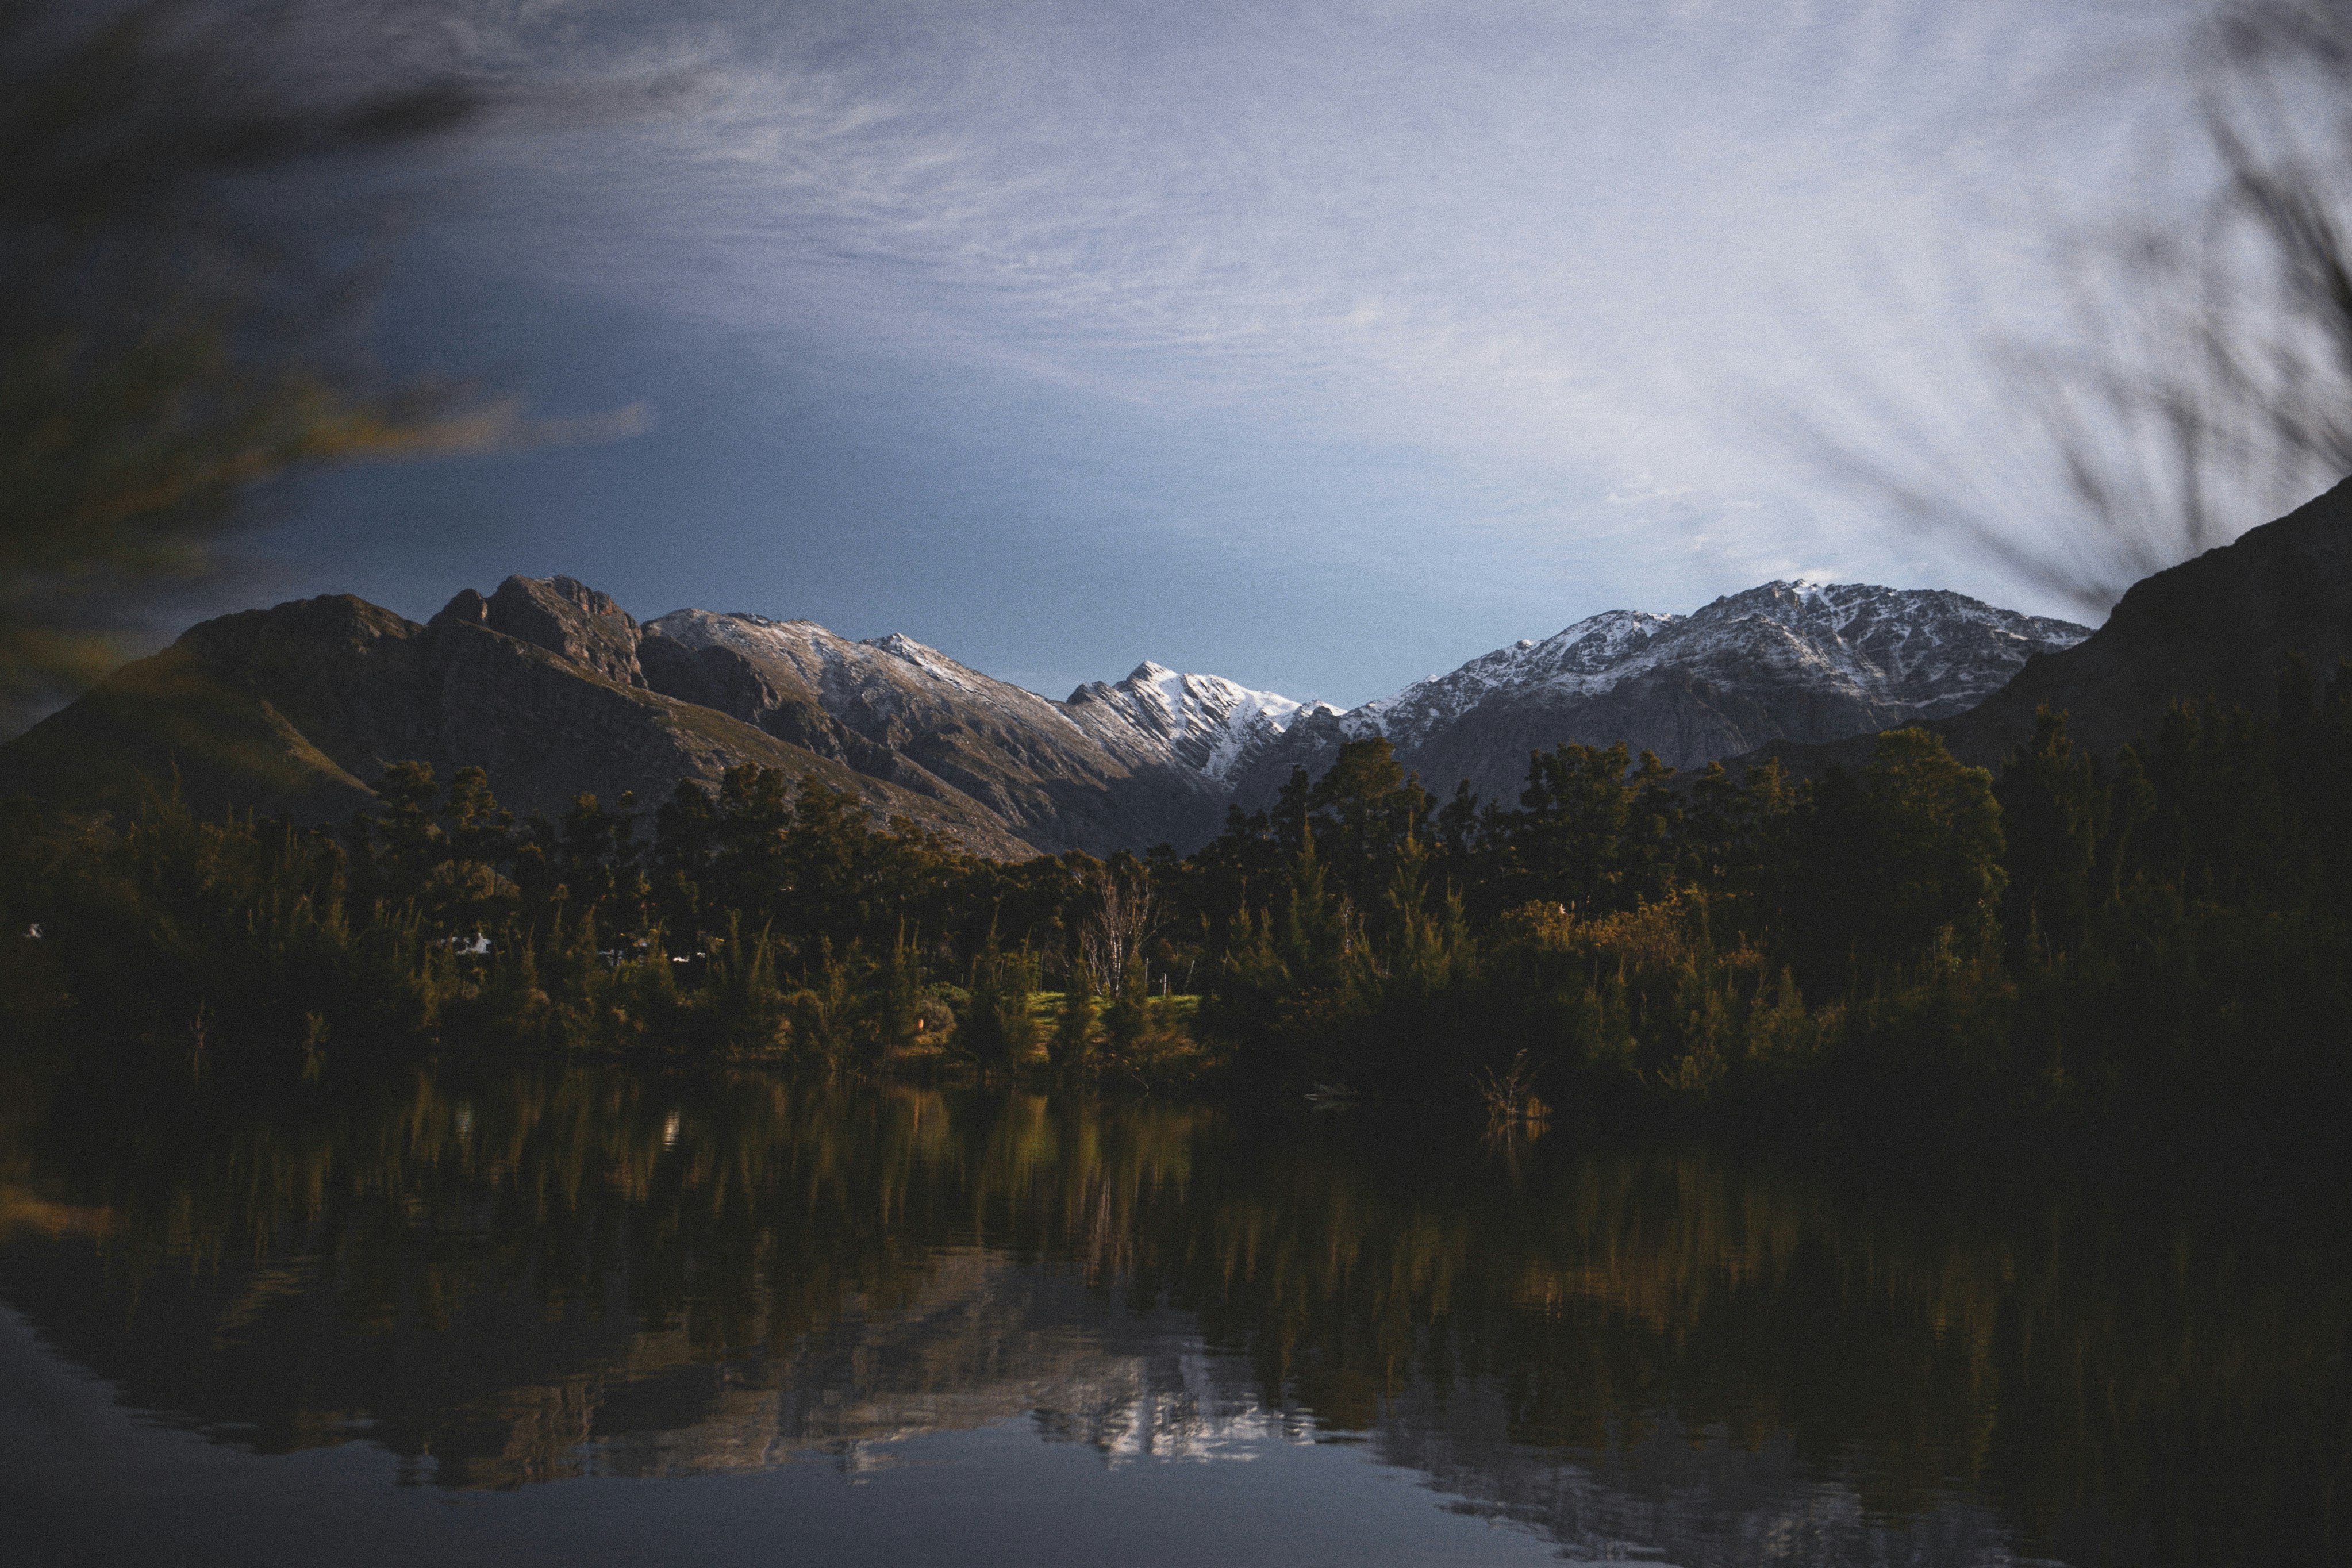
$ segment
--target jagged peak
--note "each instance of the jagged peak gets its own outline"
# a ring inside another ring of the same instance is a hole
[[[716,612],[690,606],[674,610],[645,623],[646,632],[676,637],[690,629],[707,633],[714,626],[726,625],[768,634],[791,632],[833,639],[836,635],[815,621],[804,618],[779,618],[747,611]]]
[[[1809,677],[1843,689],[1885,690],[1917,679],[1933,679],[1962,695],[1978,695],[2005,679],[2015,658],[1996,647],[2063,647],[2088,634],[2085,628],[1993,606],[1948,590],[1892,588],[1868,584],[1839,584],[1802,575],[1770,582],[1719,598],[1687,616],[1618,608],[1587,616],[1544,639],[1522,638],[1355,708],[1341,717],[1349,732],[1380,732],[1408,747],[1492,699],[1514,700],[1524,693],[1595,695],[1654,668],[1705,662],[1738,681],[1743,661],[1815,672]]]
[[[1150,746],[1166,748],[1171,759],[1212,781],[1224,778],[1243,756],[1279,737],[1305,706],[1280,694],[1251,689],[1223,677],[1180,671],[1147,658],[1117,683],[1084,682],[1071,692],[1067,704],[1107,709],[1127,731]]]
[[[642,688],[646,683],[636,656],[641,626],[610,597],[564,574],[542,580],[511,574],[487,598],[470,588],[459,591],[432,620],[436,626],[460,624],[478,626],[542,648],[624,685]]]
[[[519,595],[543,601],[549,595],[568,603],[592,616],[617,616],[635,626],[634,619],[609,595],[567,574],[558,574],[541,580],[515,573],[503,579],[491,596],[492,600]]]

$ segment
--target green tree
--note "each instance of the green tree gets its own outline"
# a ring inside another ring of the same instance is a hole
[[[910,939],[902,920],[884,951],[873,976],[873,1026],[867,1042],[869,1053],[861,1066],[877,1067],[892,1052],[914,1045],[923,1031],[922,1009],[925,998],[925,968],[919,941]]]
[[[2002,922],[2012,944],[2037,943],[2044,954],[2071,952],[2082,942],[2094,900],[2094,880],[2108,813],[2109,796],[2097,779],[2090,758],[2076,752],[2068,735],[2065,715],[2044,708],[2037,711],[2035,734],[2007,759],[1996,789],[2006,842],[2007,883]]]
[[[1047,1047],[1053,1068],[1061,1074],[1081,1071],[1091,1062],[1098,1020],[1098,1011],[1088,965],[1074,961],[1067,965],[1068,974]]]
[[[834,1072],[871,1060],[879,1054],[873,1047],[874,1020],[867,980],[872,966],[855,942],[837,951],[831,937],[820,937],[815,958],[802,986],[791,994],[788,1003],[793,1053],[802,1063]]]
[[[1672,773],[1645,751],[1637,768],[1627,746],[1620,742],[1604,749],[1564,742],[1549,752],[1532,752],[1520,808],[1496,823],[1509,903],[1536,900],[1557,902],[1586,915],[1631,906],[1641,898],[1657,894],[1671,870],[1665,784]]]
[[[1886,941],[1895,952],[1916,950],[1947,931],[1973,947],[1998,933],[1998,910],[2008,878],[2001,863],[2005,847],[2000,811],[1988,771],[1958,763],[1938,737],[1925,729],[1911,727],[1881,733],[1864,773],[1876,850],[1885,879]]]
[[[1031,957],[1025,950],[1005,951],[992,938],[973,960],[966,1005],[957,1024],[956,1041],[962,1053],[986,1075],[1006,1071],[1027,1064],[1039,1048],[1041,1031],[1031,1007],[1034,973]]]
[[[1128,964],[1121,973],[1118,989],[1101,1014],[1105,1055],[1117,1066],[1130,1068],[1139,1065],[1153,1032],[1147,965],[1140,961]]]
[[[1859,779],[1834,769],[1809,792],[1795,824],[1782,922],[1801,980],[1810,994],[1833,994],[1867,982],[1898,965],[1917,963],[1935,952],[1963,959],[1979,953],[1999,934],[1999,905],[2007,884],[2000,809],[1987,771],[1960,764],[1933,732],[1916,727],[1882,732]]]
[[[1428,838],[1428,817],[1433,803],[1416,779],[1407,777],[1386,738],[1376,736],[1344,743],[1329,769],[1317,781],[1306,799],[1318,846],[1338,890],[1359,910],[1375,909],[1392,877],[1402,846]]]

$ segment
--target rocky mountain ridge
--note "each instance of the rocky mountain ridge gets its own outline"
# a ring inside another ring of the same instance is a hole
[[[1119,722],[1167,752],[1171,759],[1212,784],[1222,784],[1239,771],[1247,771],[1303,711],[1337,711],[1320,704],[1304,704],[1273,693],[1250,689],[1221,677],[1180,673],[1147,660],[1118,683],[1090,682],[1075,689],[1066,708],[1083,722]]]
[[[2073,647],[2033,656],[2013,678],[1979,702],[1926,721],[1963,762],[1991,768],[2032,731],[2040,708],[2064,711],[2074,741],[2094,753],[2109,757],[2130,741],[2154,737],[2174,701],[2210,697],[2258,712],[2273,710],[2282,670],[2297,656],[2322,684],[2352,655],[2352,480],[2347,480],[2283,518],[2133,584],[2096,633]],[[1772,756],[1801,776],[1863,764],[1872,750],[1868,732],[1807,742],[1792,739],[1769,743],[1749,761]]]
[[[345,595],[211,620],[0,750],[0,793],[24,786],[50,799],[121,795],[129,771],[180,774],[197,804],[336,816],[367,798],[367,782],[396,757],[423,757],[446,770],[479,761],[509,804],[559,811],[578,790],[658,800],[680,778],[712,778],[735,762],[760,762],[856,790],[877,816],[906,816],[993,856],[1201,844],[1233,804],[1265,805],[1297,765],[1318,772],[1347,739],[1378,733],[1433,788],[1463,779],[1491,799],[1516,799],[1530,749],[1625,740],[1684,769],[1774,742],[1827,741],[1968,710],[2038,657],[2081,643],[2088,631],[1947,593],[1832,583],[1769,583],[1685,615],[1606,610],[1542,639],[1526,639],[1346,711],[1147,662],[1117,682],[1084,683],[1060,703],[992,677],[905,635],[852,640],[813,622],[685,608],[644,623],[575,578],[512,578],[488,595],[463,589],[425,626]]]
[[[1213,832],[1224,807],[1223,773],[1280,730],[1297,705],[1227,681],[1144,666],[1119,683],[1089,683],[1063,704],[985,675],[903,635],[854,642],[814,623],[686,609],[641,625],[608,596],[572,578],[510,577],[489,595],[464,589],[425,626],[350,595],[331,595],[220,617],[193,628],[164,652],[128,666],[0,750],[0,795],[23,791],[46,803],[131,810],[146,788],[176,786],[205,815],[236,809],[331,822],[367,804],[373,781],[394,760],[423,759],[443,774],[480,764],[507,805],[559,814],[579,792],[654,805],[685,778],[712,784],[726,767],[753,762],[860,795],[877,821],[900,816],[995,858],[1200,841]]]
[[[202,814],[243,810],[331,822],[372,801],[371,783],[394,761],[423,759],[443,774],[479,764],[507,805],[561,812],[579,792],[611,802],[631,790],[649,807],[684,778],[713,783],[727,767],[754,762],[859,795],[877,817],[902,816],[992,855],[1024,854],[1028,847],[972,802],[950,791],[910,789],[764,733],[721,712],[652,690],[633,661],[626,615],[579,584],[512,578],[488,599],[467,591],[425,626],[351,595],[328,595],[220,617],[195,626],[163,652],[122,668],[85,696],[0,748],[0,795],[23,792],[46,804],[131,810],[145,789],[177,787]]]
[[[1096,850],[1207,837],[1223,809],[1222,769],[1245,739],[1276,734],[1295,704],[1211,677],[1182,676],[1148,664],[1118,684],[1090,683],[1062,704],[984,674],[902,634],[854,642],[814,622],[687,609],[647,622],[637,647],[642,668],[656,689],[722,710],[761,730],[911,788],[949,788],[978,803],[1036,848]]]
[[[1479,795],[1509,803],[1522,784],[1528,752],[1568,741],[1601,745],[1622,740],[1684,770],[1777,741],[1827,741],[1961,711],[2000,689],[2035,655],[2068,648],[2091,635],[2087,627],[1992,606],[1954,592],[1780,581],[1721,598],[1686,616],[1616,609],[1584,618],[1546,639],[1525,639],[1346,712],[1311,712],[1251,752],[1252,765],[1235,773],[1233,792],[1245,805],[1265,805],[1297,766],[1317,773],[1346,741],[1383,734],[1404,764],[1442,793],[1465,778]]]
[[[511,578],[489,599],[462,593],[445,612],[547,647],[610,679],[722,712],[777,739],[929,797],[964,796],[1035,849],[1138,847],[1164,838],[1186,848],[1213,833],[1226,804],[1264,805],[1298,766],[1317,773],[1346,740],[1385,735],[1405,764],[1442,789],[1460,778],[1491,798],[1515,798],[1529,750],[1573,740],[1602,744],[1621,738],[1685,769],[1774,740],[1831,740],[1962,710],[2001,687],[2032,655],[2074,646],[2087,629],[1986,605],[1952,592],[1798,582],[1768,584],[1683,616],[1617,609],[1584,618],[1548,639],[1526,639],[1346,712],[1146,661],[1119,681],[1083,683],[1060,703],[975,669],[903,634],[855,641],[814,622],[686,608],[638,625],[606,596],[562,576],[542,583]]]

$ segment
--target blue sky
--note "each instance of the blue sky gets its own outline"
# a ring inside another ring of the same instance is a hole
[[[2053,222],[2110,202],[2176,100],[2184,5],[1879,0],[1443,5],[866,4],[826,5],[561,4],[453,5],[421,13],[413,46],[526,80],[688,83],[642,114],[494,130],[395,169],[410,222],[378,322],[389,363],[474,374],[552,417],[640,410],[626,438],[322,476],[281,488],[238,575],[203,607],[352,590],[416,616],[510,572],[571,572],[646,616],[688,605],[814,618],[856,637],[900,631],[1053,696],[1150,659],[1345,705],[1611,606],[1682,610],[1777,575],[1951,586],[2035,611],[2071,613],[1977,556],[1898,527],[1797,451],[1779,418],[1863,429],[1888,398],[1997,468],[2010,437],[1973,355],[1985,331],[2032,329],[2054,309],[2042,241]]]

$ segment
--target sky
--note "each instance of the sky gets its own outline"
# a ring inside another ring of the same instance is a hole
[[[1982,370],[1981,342],[2055,319],[2049,235],[2117,198],[2177,124],[2185,3],[1715,0],[1276,4],[583,3],[450,0],[416,8],[396,48],[509,81],[570,86],[605,110],[516,119],[334,181],[397,198],[402,222],[373,330],[388,366],[472,377],[578,437],[522,449],[306,477],[274,487],[234,575],[179,607],[190,613],[350,591],[422,619],[461,587],[567,572],[646,617],[688,605],[814,619],[855,637],[900,632],[1053,697],[1150,660],[1348,706],[1610,607],[1680,611],[1776,577],[1951,587],[2018,608],[2084,617],[1990,554],[1899,523],[1790,433],[1874,430],[1891,405],[1992,468],[2016,460],[2014,429]]]

